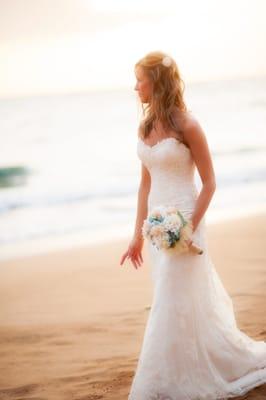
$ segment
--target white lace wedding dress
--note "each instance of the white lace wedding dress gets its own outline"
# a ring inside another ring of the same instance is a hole
[[[178,254],[162,252],[148,242],[151,265],[151,273],[154,290],[153,298],[137,366],[130,390],[128,400],[208,400],[225,399],[245,394],[249,390],[266,382],[266,342],[253,340],[237,328],[232,302],[217,273],[208,252],[204,216],[193,234],[193,241],[205,251],[201,256],[191,253]],[[139,138],[137,146],[137,155],[151,173],[151,187],[148,199],[148,212],[156,205],[177,205],[188,219],[193,211],[198,194],[194,179],[195,164],[188,147],[173,137],[167,137],[151,147]]]

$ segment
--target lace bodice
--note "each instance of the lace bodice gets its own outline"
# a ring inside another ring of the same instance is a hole
[[[205,221],[203,217],[194,232],[192,238],[195,244],[203,249],[203,255],[196,255],[190,252],[182,254],[171,252],[161,252],[148,242],[151,272],[154,288],[154,293],[137,365],[128,400],[220,400],[242,395],[254,387],[266,382],[266,342],[254,340],[238,329],[234,313],[233,303],[216,271],[208,250]],[[136,153],[151,174],[151,187],[148,200],[149,208],[158,205],[175,205],[189,218],[194,210],[198,195],[194,179],[195,164],[190,149],[173,137],[169,137],[160,141],[151,147],[139,139]]]
[[[149,210],[154,206],[162,204],[167,205],[175,205],[184,212],[191,212],[194,208],[198,192],[194,179],[195,165],[190,149],[180,141],[173,137],[168,137],[158,142],[152,146],[147,145],[140,137],[137,144],[137,154],[139,158],[149,171],[151,178],[151,186],[148,201],[148,206]]]

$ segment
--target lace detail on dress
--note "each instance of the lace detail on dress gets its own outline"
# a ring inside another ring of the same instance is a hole
[[[151,188],[148,200],[148,206],[150,210],[154,205],[162,204],[177,205],[186,213],[193,210],[197,196],[197,189],[194,180],[195,165],[192,158],[191,153],[188,147],[173,137],[169,137],[162,140],[152,146],[147,145],[140,138],[138,142],[137,152],[144,165],[149,169],[151,176]],[[167,152],[163,151],[167,148]]]
[[[144,333],[142,346],[128,399],[133,400],[219,400],[242,395],[251,389],[266,382],[266,343],[262,341],[255,341],[237,328],[232,302],[219,277],[209,254],[206,233],[205,218],[203,217],[193,235],[193,241],[205,251],[201,256],[190,253],[179,254],[163,252],[148,244],[152,278],[154,289],[152,303]],[[147,145],[139,139],[137,146],[137,154],[151,174],[151,187],[148,199],[148,209],[160,205],[176,205],[188,219],[193,212],[198,197],[198,193],[194,180],[195,165],[189,148],[174,138],[167,138],[152,146]]]

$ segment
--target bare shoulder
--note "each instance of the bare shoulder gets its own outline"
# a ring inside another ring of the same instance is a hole
[[[191,113],[187,113],[184,119],[183,128],[183,132],[185,144],[190,147],[197,144],[198,143],[206,142],[206,136],[204,131],[200,123],[196,117],[192,114]]]
[[[184,124],[183,131],[184,140],[189,148],[198,170],[201,177],[202,183],[210,185],[211,189],[215,188],[215,174],[211,154],[205,133],[202,128],[198,120],[191,114],[186,118],[186,120]]]
[[[177,121],[182,131],[182,140],[188,147],[191,140],[193,136],[201,135],[199,134],[204,132],[203,131],[197,118],[192,114],[190,110],[179,112],[181,111],[176,108],[173,114],[174,117]]]

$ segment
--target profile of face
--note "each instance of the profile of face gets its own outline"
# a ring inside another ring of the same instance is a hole
[[[152,86],[151,82],[149,78],[145,73],[142,67],[138,66],[135,69],[135,74],[137,82],[134,88],[138,93],[140,99],[142,103],[148,103],[150,100],[152,93]]]

